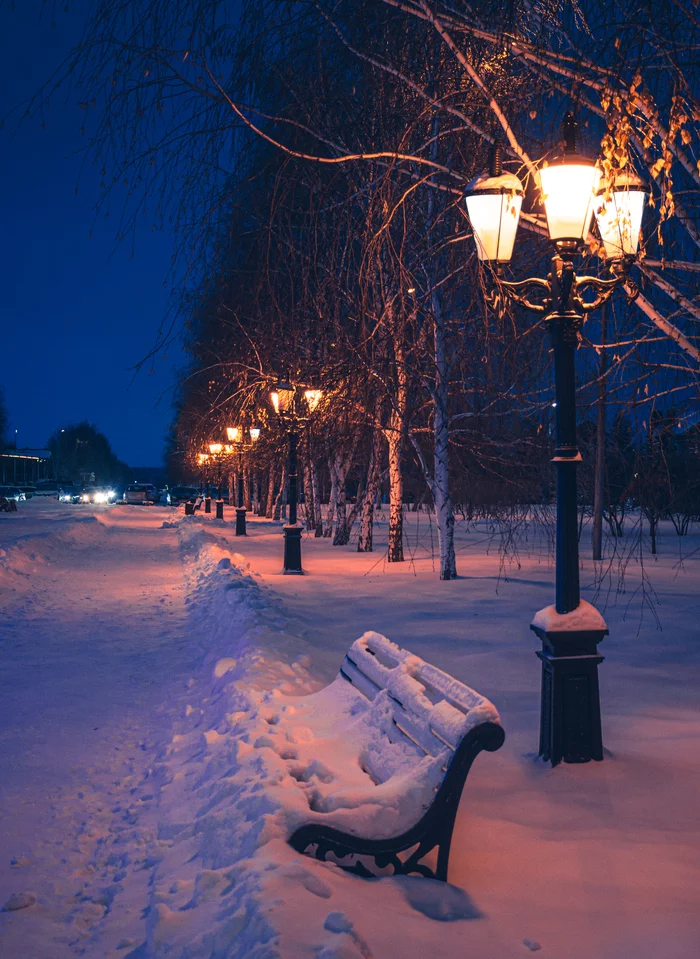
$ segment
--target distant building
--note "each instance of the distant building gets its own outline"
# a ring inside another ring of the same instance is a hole
[[[26,449],[8,450],[0,455],[0,473],[1,485],[32,485],[39,480],[48,478],[51,472],[51,454],[49,450]]]

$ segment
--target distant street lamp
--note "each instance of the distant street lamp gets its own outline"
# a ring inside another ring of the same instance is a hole
[[[261,430],[256,427],[249,427],[248,434],[250,438],[249,442],[244,442],[244,431],[241,426],[227,427],[227,438],[238,455],[238,504],[236,510],[236,536],[247,536],[246,513],[244,498],[243,466],[244,460],[243,455],[245,451],[250,450],[259,439]]]
[[[214,442],[208,443],[209,457],[206,462],[211,462],[216,463],[218,458],[223,450],[222,444]],[[205,500],[204,498],[205,514],[211,514],[211,494],[210,496],[211,477],[207,474],[205,482]]]
[[[316,410],[323,395],[321,390],[294,385],[286,381],[281,381],[269,395],[275,412],[288,437],[289,449],[288,472],[288,488],[289,522],[284,528],[284,574],[303,574],[301,554],[301,537],[302,529],[297,520],[297,450],[300,427],[306,423],[310,414]]]
[[[500,307],[501,291],[525,308],[544,314],[554,347],[556,443],[554,460],[557,472],[556,568],[556,603],[536,614],[531,627],[544,646],[537,654],[543,663],[539,755],[553,764],[603,759],[597,667],[602,660],[596,647],[609,632],[601,613],[580,599],[578,543],[576,468],[581,459],[576,436],[575,355],[585,315],[602,305],[623,282],[634,292],[635,288],[627,273],[638,248],[645,195],[642,183],[631,174],[619,175],[614,182],[601,184],[601,173],[594,161],[578,153],[576,145],[576,121],[568,113],[563,124],[564,153],[539,170],[549,236],[556,249],[548,279],[529,278],[517,283],[499,279],[488,299],[492,306]],[[466,202],[480,260],[497,268],[510,261],[524,192],[517,176],[503,172],[500,147],[492,150],[491,171],[476,178],[468,188]],[[607,279],[575,275],[572,260],[584,245],[595,212],[610,275]],[[591,289],[594,299],[585,301],[582,294]]]

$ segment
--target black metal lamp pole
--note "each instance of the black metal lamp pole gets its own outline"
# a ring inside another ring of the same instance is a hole
[[[569,294],[558,289],[558,277],[554,282],[553,296],[555,308],[546,318],[553,346],[555,377],[555,415],[556,445],[554,459],[557,472],[557,491],[555,604],[557,613],[564,614],[577,609],[580,603],[578,535],[577,486],[577,466],[581,459],[577,444],[576,426],[575,355],[578,345],[579,332],[583,324],[583,316],[568,307],[562,297]],[[570,264],[562,264],[566,269],[564,276],[568,277]]]
[[[623,264],[613,264],[611,279],[575,275],[572,263],[558,254],[553,257],[552,268],[547,280],[533,278],[518,282],[501,281],[498,287],[514,300],[532,310],[543,314],[551,336],[554,358],[556,413],[556,444],[554,462],[557,472],[555,605],[539,611],[530,627],[542,642],[542,650],[537,652],[542,664],[541,713],[539,755],[556,766],[560,762],[579,763],[603,759],[598,670],[603,659],[596,647],[608,633],[604,619],[590,604],[581,602],[579,575],[577,484],[577,466],[581,459],[577,444],[575,356],[585,315],[603,304],[623,281],[634,296],[635,284],[624,274]],[[586,302],[581,295],[586,290],[596,291],[594,299]],[[540,302],[530,298],[532,292],[540,295]],[[500,294],[496,292],[491,300],[497,305]]]
[[[243,456],[243,453],[239,451],[238,458],[238,472],[237,483],[238,501],[236,511],[236,536],[247,536],[246,517],[246,510],[244,500]]]
[[[280,423],[288,437],[288,490],[289,522],[283,527],[284,539],[284,574],[303,575],[301,548],[302,526],[298,523],[297,510],[297,451],[300,427],[307,423],[309,416],[316,408],[322,396],[322,390],[309,388],[283,379],[269,395]]]
[[[288,492],[289,522],[284,528],[284,573],[302,575],[301,539],[302,529],[297,523],[297,459],[298,431],[296,422],[292,419],[288,426],[289,457],[288,462]]]
[[[536,653],[542,662],[541,707],[539,756],[555,765],[562,761],[577,763],[603,759],[603,752],[598,670],[603,657],[598,654],[597,647],[608,631],[602,616],[590,616],[581,619],[581,629],[563,629],[554,617],[536,618],[531,627],[542,643],[542,650]],[[554,310],[546,317],[553,346],[554,360],[556,411],[555,415],[556,441],[554,460],[557,472],[556,527],[555,611],[559,616],[575,612],[580,606],[577,489],[577,466],[581,459],[577,444],[576,427],[575,356],[584,317],[570,306],[571,292],[576,283],[571,263],[556,264],[550,279]]]

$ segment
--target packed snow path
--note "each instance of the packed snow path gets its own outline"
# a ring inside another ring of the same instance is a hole
[[[1,959],[67,959],[71,956],[200,959],[419,957],[504,959],[534,951],[561,959],[691,959],[700,948],[700,829],[697,810],[700,791],[700,560],[697,534],[681,543],[686,559],[679,567],[677,538],[663,537],[661,558],[646,569],[658,594],[663,632],[634,603],[624,616],[638,573],[631,564],[625,593],[604,610],[612,633],[600,652],[606,762],[550,770],[535,759],[540,682],[528,620],[551,596],[552,567],[546,548],[529,547],[504,583],[493,542],[484,529],[458,530],[461,580],[439,584],[429,552],[431,531],[424,516],[407,516],[413,562],[388,568],[380,559],[386,529],[380,526],[374,555],[304,539],[305,578],[282,577],[280,525],[249,518],[249,538],[236,540],[231,525],[157,508],[66,507],[34,500],[0,522],[0,908]],[[286,817],[328,772],[319,758],[300,766],[296,755],[314,755],[314,745],[286,696],[310,691],[332,679],[349,644],[367,629],[377,629],[490,697],[500,711],[508,739],[500,753],[479,758],[468,781],[454,837],[449,887],[418,879],[363,881],[295,854],[284,841]]]
[[[135,511],[115,525],[109,512],[61,510],[56,503],[37,500],[26,504],[3,525],[0,561],[2,612],[0,629],[0,904],[18,890],[30,890],[40,898],[31,920],[6,923],[0,935],[0,954],[4,957],[59,957],[69,945],[78,943],[107,910],[109,902],[95,902],[89,894],[90,878],[101,872],[95,841],[130,827],[142,808],[156,797],[144,779],[160,743],[158,737],[169,734],[169,720],[162,715],[171,684],[187,679],[192,662],[185,652],[186,639],[183,572],[177,541],[153,527],[153,518]]]

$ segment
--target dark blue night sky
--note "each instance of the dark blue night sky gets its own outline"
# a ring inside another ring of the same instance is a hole
[[[43,446],[53,430],[86,418],[106,434],[118,456],[132,465],[159,465],[162,459],[164,435],[171,417],[171,389],[184,358],[176,347],[155,359],[153,372],[142,371],[134,378],[133,366],[152,348],[170,294],[167,285],[172,238],[145,227],[137,237],[133,259],[130,240],[116,246],[118,202],[113,217],[95,219],[94,206],[99,194],[99,177],[91,165],[81,174],[81,114],[65,94],[55,101],[45,117],[46,130],[36,118],[17,127],[17,118],[7,120],[0,134],[0,377],[10,418],[11,436],[17,428],[18,447]],[[87,3],[71,3],[70,13],[56,12],[57,26],[52,29],[49,15],[40,20],[40,0],[22,0],[14,11],[0,1],[0,113],[2,117],[39,87],[77,39]]]

